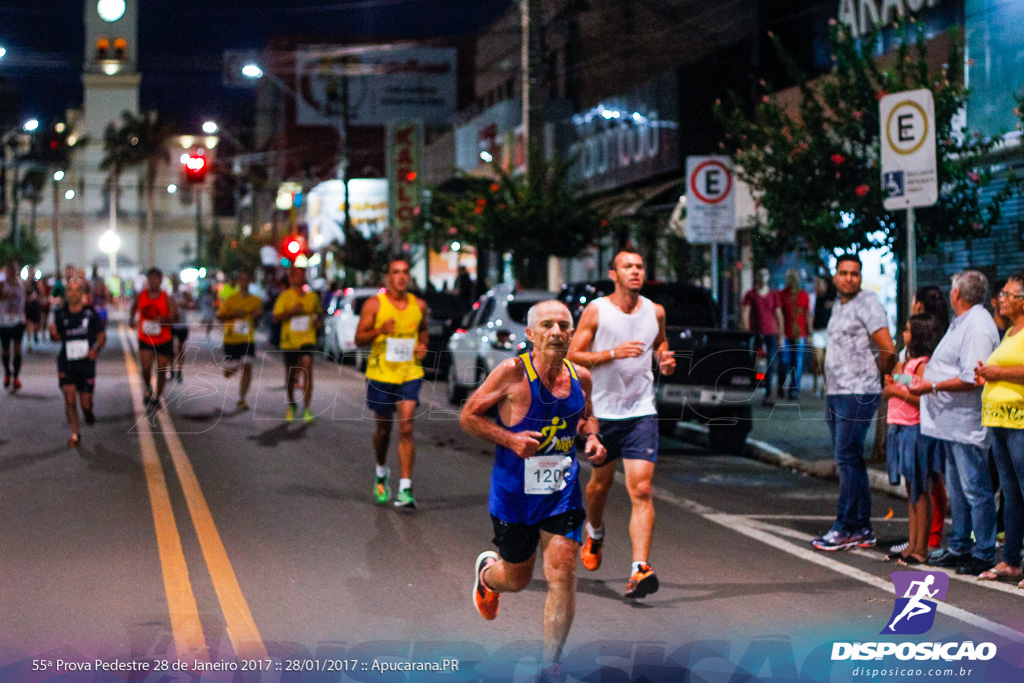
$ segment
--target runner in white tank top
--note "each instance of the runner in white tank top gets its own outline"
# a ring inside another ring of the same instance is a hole
[[[623,250],[614,257],[609,275],[616,286],[613,293],[590,303],[582,315],[568,354],[572,362],[591,369],[593,381],[593,406],[608,453],[608,464],[621,457],[632,506],[630,529],[633,563],[625,597],[640,598],[658,591],[659,581],[648,562],[655,518],[651,486],[658,448],[658,432],[652,364],[657,361],[661,374],[671,374],[675,369],[675,359],[669,351],[665,331],[664,308],[639,295],[646,277],[642,256]],[[586,569],[599,569],[604,536],[603,512],[614,477],[615,465],[594,468],[584,496],[588,519],[580,556]]]

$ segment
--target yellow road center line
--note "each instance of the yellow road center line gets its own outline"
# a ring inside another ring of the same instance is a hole
[[[141,458],[151,505],[173,636],[178,658],[191,658],[208,661],[209,655],[192,586],[163,471],[143,402],[142,382],[123,327],[119,327],[141,452]]]
[[[237,656],[242,659],[269,659],[268,654],[246,601],[194,471],[170,417],[165,410],[159,410],[157,416],[185,497],[225,620],[227,633]]]

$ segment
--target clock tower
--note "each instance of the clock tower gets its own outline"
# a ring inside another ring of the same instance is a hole
[[[101,141],[107,124],[112,121],[119,121],[122,111],[139,114],[139,89],[137,25],[138,21],[138,0],[85,0],[85,48],[83,81],[84,87],[83,128],[80,132],[94,141]]]

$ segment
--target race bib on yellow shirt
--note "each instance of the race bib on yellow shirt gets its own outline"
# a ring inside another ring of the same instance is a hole
[[[235,320],[232,326],[232,329],[235,335],[245,336],[249,335],[251,328],[250,322],[247,320]]]
[[[386,343],[385,359],[389,362],[395,363],[408,362],[412,361],[416,343],[416,339],[412,338],[398,338],[388,337]]]
[[[290,330],[294,333],[299,333],[308,332],[311,327],[311,316],[307,315],[303,315],[292,317],[290,321]]]

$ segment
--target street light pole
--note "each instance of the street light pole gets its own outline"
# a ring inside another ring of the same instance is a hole
[[[52,235],[53,249],[57,274],[62,273],[60,235],[61,237],[60,212],[60,190],[59,181],[55,173],[52,184],[53,206]]]
[[[349,190],[349,168],[351,160],[350,115],[349,76],[346,70],[342,76],[341,86],[342,110],[343,145],[344,153],[341,160],[341,171],[345,209],[342,229],[346,247],[345,252],[345,284],[349,286],[355,283],[352,271],[351,244],[352,228],[351,213],[352,209]]]

